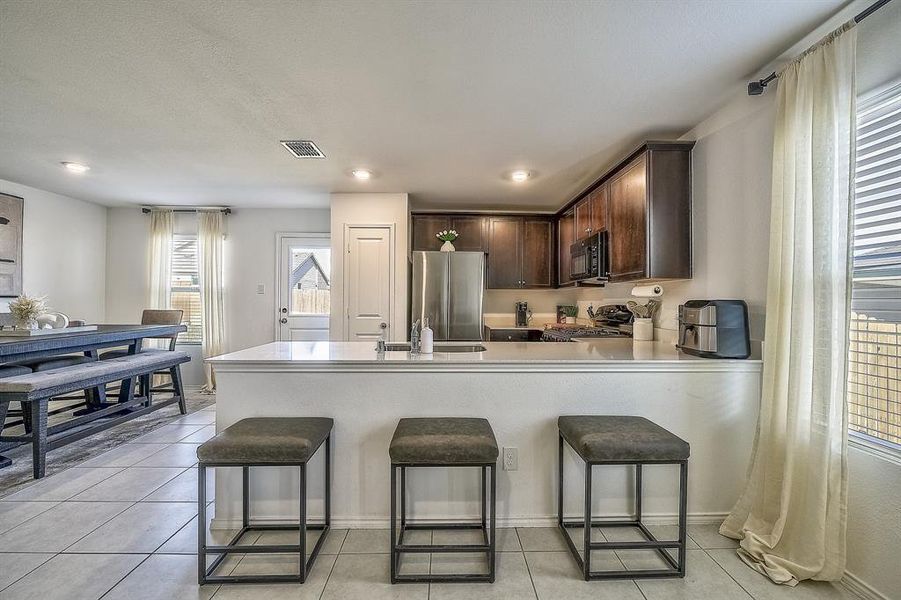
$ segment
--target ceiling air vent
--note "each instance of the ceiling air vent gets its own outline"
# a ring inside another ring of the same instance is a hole
[[[325,156],[312,140],[285,140],[280,142],[294,157],[300,159],[321,158],[325,158]]]

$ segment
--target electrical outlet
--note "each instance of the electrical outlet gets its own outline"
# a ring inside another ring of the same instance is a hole
[[[503,447],[503,469],[506,471],[514,471],[518,470],[518,449],[513,447]]]

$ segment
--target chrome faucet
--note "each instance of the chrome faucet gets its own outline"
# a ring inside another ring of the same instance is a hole
[[[421,349],[421,343],[419,325],[421,321],[417,320],[412,324],[410,337],[411,345],[411,354],[419,354]]]

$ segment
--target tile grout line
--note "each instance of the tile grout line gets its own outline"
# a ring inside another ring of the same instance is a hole
[[[126,573],[110,587],[102,594],[96,600],[100,600],[108,594],[126,578],[135,571],[145,562],[153,555],[149,553],[144,559],[140,561],[130,570]]]
[[[338,559],[340,556],[340,551],[343,546],[347,536],[350,530],[345,530],[345,537],[343,538],[331,567],[326,577],[324,582],[323,587],[317,598],[320,600],[322,599],[325,593],[328,583],[333,572],[337,564]]]
[[[520,545],[520,552],[522,555],[523,561],[525,562],[530,581],[536,600],[540,600],[536,585],[533,577],[531,572],[531,568],[524,549],[523,550],[521,539],[519,538],[519,534],[518,529],[514,528],[516,535]]]
[[[37,565],[7,585],[0,589],[0,593],[1,592],[9,588],[32,573],[45,564],[60,554],[58,553],[48,553],[53,555],[45,561]],[[32,554],[38,554],[37,552]],[[42,554],[48,554],[47,552]]]
[[[718,567],[725,572],[727,576],[739,586],[751,599],[755,599],[755,595],[748,590],[734,577],[709,553],[707,548],[701,548],[711,561]]]
[[[52,502],[56,502],[46,509],[30,517],[10,528],[2,531],[0,531],[0,536],[1,536],[26,523],[37,517],[42,515],[63,503],[65,501],[46,501],[48,505]],[[30,501],[22,501],[25,502],[32,502]],[[10,503],[14,503],[11,500]],[[2,553],[1,549],[0,553]]]
[[[128,467],[86,467],[90,469],[106,470],[115,471],[107,477],[65,498],[60,500],[44,500],[44,502],[65,502],[70,500],[76,496],[125,470]],[[83,468],[79,466],[74,466],[53,474],[39,480],[33,480],[32,483],[1,498],[0,501],[5,502],[20,502],[16,500],[7,500],[8,497],[27,490],[49,480],[53,477],[69,471],[73,469]],[[22,500],[22,502],[27,502],[28,500]],[[30,500],[31,501],[41,501],[39,500]]]

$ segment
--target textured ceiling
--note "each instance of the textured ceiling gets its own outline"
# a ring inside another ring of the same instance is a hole
[[[313,2],[268,0],[114,1],[67,2],[0,0],[0,178],[110,205],[140,203],[257,206],[325,206],[328,192],[407,191],[419,207],[555,209],[642,137],[678,137],[721,105],[749,76],[840,8],[843,0],[711,1],[553,1]],[[283,139],[314,139],[328,158],[297,161],[278,142]],[[513,185],[502,176],[514,168],[530,168],[537,176],[525,185]],[[88,163],[93,169],[85,176],[69,175],[58,164],[65,160]],[[372,168],[377,177],[363,184],[347,176],[352,167]]]

